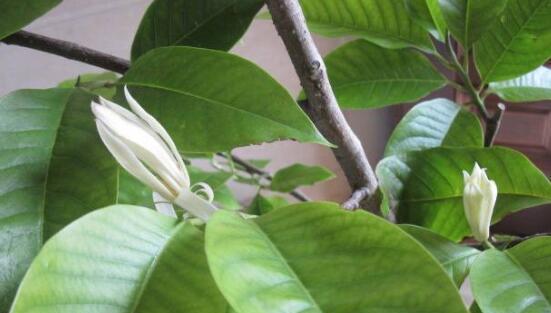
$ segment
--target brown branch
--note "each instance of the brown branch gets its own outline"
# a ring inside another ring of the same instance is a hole
[[[73,60],[96,66],[104,69],[123,74],[127,71],[130,65],[129,61],[118,57],[101,52],[67,41],[56,39],[33,33],[25,31],[20,31],[0,40],[8,45],[17,45],[57,55]]]
[[[489,147],[492,146],[494,142],[501,125],[502,120],[504,113],[506,109],[505,105],[503,103],[499,103],[497,107],[498,111],[490,118],[486,119],[485,147]]]
[[[328,79],[324,62],[307,27],[303,12],[297,0],[265,0],[276,28],[285,45],[308,99],[302,102],[301,106],[324,136],[338,147],[333,149],[334,154],[345,174],[349,184],[353,190],[367,189],[369,197],[374,193],[377,187],[377,180],[359,140],[350,127],[338,105],[334,94]],[[375,206],[365,208],[365,209],[376,210]]]

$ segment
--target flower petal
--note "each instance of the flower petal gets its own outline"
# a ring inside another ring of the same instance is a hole
[[[120,140],[133,151],[135,155],[152,169],[166,183],[176,192],[180,189],[187,186],[177,179],[180,170],[177,164],[173,159],[170,153],[159,136],[148,130],[149,129],[122,116],[105,106],[93,105],[93,111],[97,118]]]
[[[125,144],[116,137],[104,124],[101,120],[96,120],[97,129],[102,140],[108,149],[122,167],[132,175],[167,199],[174,199],[175,197],[161,182],[158,178],[151,173]]]
[[[170,149],[172,153],[175,160],[183,171],[184,178],[189,186],[190,182],[189,176],[186,167],[176,146],[169,134],[155,118],[143,109],[130,93],[126,85],[125,84],[124,90],[127,101],[132,111],[140,117],[144,121],[163,139]]]

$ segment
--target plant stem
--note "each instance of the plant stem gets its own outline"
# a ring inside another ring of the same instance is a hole
[[[308,100],[298,102],[324,136],[337,147],[332,150],[344,173],[350,186],[355,191],[365,188],[369,191],[365,200],[366,205],[377,189],[378,182],[360,141],[347,122],[338,104],[328,78],[324,62],[307,27],[305,18],[298,0],[265,0],[274,24],[287,50]],[[378,205],[372,205],[364,209],[378,211]]]
[[[79,45],[72,42],[56,39],[33,33],[25,31],[20,31],[0,40],[7,44],[21,46],[61,56],[70,59],[79,61],[118,73],[123,74],[127,71],[130,66],[130,61]]]

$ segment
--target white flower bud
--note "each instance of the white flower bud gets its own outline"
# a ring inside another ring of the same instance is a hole
[[[125,170],[151,188],[163,198],[182,207],[201,219],[206,220],[217,208],[212,205],[213,191],[207,184],[202,183],[195,186],[190,186],[190,179],[185,165],[171,137],[156,119],[145,111],[131,95],[125,86],[125,95],[131,111],[100,97],[100,103],[92,102],[92,110],[96,118],[96,123],[100,137],[110,152]]]
[[[463,203],[466,217],[471,228],[474,238],[480,242],[486,241],[489,237],[489,232],[492,216],[498,193],[496,184],[493,180],[489,180],[486,174],[485,169],[481,169],[476,162],[473,171],[471,175],[463,170],[464,182]]]

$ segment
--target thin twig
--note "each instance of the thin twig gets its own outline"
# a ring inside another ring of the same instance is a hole
[[[104,69],[123,74],[127,71],[130,65],[129,61],[121,58],[78,45],[72,42],[56,39],[41,35],[25,31],[20,31],[0,40],[8,45],[17,45],[53,54],[99,67]]]
[[[338,105],[333,91],[328,79],[324,62],[307,27],[305,18],[298,0],[265,0],[271,15],[274,24],[287,50],[308,100],[300,102],[302,108],[308,115],[323,135],[331,142],[337,146],[333,152],[345,175],[352,190],[357,190],[365,188],[369,191],[369,196],[373,195],[378,185],[377,180],[360,141],[351,129]],[[377,206],[363,208],[370,210],[378,210]]]
[[[238,157],[232,154],[231,158],[235,164],[242,166],[245,170],[251,174],[255,174],[264,177],[267,181],[272,181],[272,177],[271,174],[256,167],[251,164],[245,160]],[[298,190],[295,190],[288,193],[294,197],[294,198],[300,201],[304,201],[305,202],[310,200],[307,196]],[[227,155],[223,153],[217,153],[218,156],[223,157],[229,159]]]

